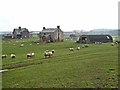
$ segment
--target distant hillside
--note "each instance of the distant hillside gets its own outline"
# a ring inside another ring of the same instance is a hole
[[[116,29],[94,29],[90,31],[86,31],[74,30],[71,32],[64,32],[64,35],[68,35],[66,36],[73,34],[77,36],[81,35],[85,35],[83,34],[88,35],[93,35],[100,34],[98,35],[104,34],[108,34],[112,36],[116,36],[120,35],[120,30]]]
[[[112,36],[118,36],[119,33],[120,35],[120,30],[116,29],[96,29],[92,30],[86,33],[89,34],[108,34]]]

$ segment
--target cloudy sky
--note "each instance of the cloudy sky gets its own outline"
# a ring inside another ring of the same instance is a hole
[[[60,25],[61,29],[64,31],[80,30],[84,30],[88,31],[89,30],[101,28],[116,29],[118,28],[118,1],[120,0],[0,0],[0,31],[11,31],[15,28],[19,27],[20,26],[24,28],[28,28],[31,31],[41,31],[43,26],[44,27],[49,28],[54,28],[58,26],[56,25]]]

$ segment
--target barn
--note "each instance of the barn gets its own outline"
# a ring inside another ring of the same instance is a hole
[[[43,30],[39,33],[40,41],[41,42],[48,42],[46,43],[51,42],[62,42],[63,40],[63,32],[60,28],[60,26],[57,26],[57,28],[47,28],[43,27]]]
[[[113,42],[113,40],[111,36],[109,35],[81,35],[79,39],[79,42],[82,43],[89,43],[102,42],[102,43],[109,42]]]
[[[24,38],[29,38],[29,33],[28,29],[19,27],[14,29],[12,35],[13,33],[12,38],[16,39],[19,38],[17,39]]]

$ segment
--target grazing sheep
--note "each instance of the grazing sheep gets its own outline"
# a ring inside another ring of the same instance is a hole
[[[114,46],[114,43],[111,43],[111,46]]]
[[[2,59],[7,57],[6,53],[5,55],[4,53],[2,56]]]
[[[44,53],[45,58],[50,57],[52,57],[55,51],[56,50],[48,51],[50,50],[46,50]]]
[[[69,48],[70,51],[74,51],[74,48]]]
[[[118,42],[115,42],[115,44],[118,44]]]
[[[53,54],[54,52],[55,54],[55,50],[51,50]]]
[[[88,47],[90,46],[86,44],[83,46]]]
[[[12,59],[17,57],[16,56],[15,54],[11,54],[10,56]]]
[[[35,53],[31,53],[32,57],[35,57]]]
[[[80,50],[80,47],[77,47],[77,50]]]
[[[27,58],[31,58],[32,57],[30,53],[28,53],[27,56]]]
[[[25,44],[21,44],[20,47],[23,47],[24,45]]]
[[[27,59],[30,58],[35,57],[35,53],[27,53]]]

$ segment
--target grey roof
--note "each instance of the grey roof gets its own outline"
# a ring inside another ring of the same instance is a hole
[[[21,30],[19,29],[13,29],[15,30],[12,32],[16,32],[18,34],[22,33],[21,32]]]
[[[54,32],[59,29],[55,28],[47,28],[42,30],[43,33],[50,32]]]
[[[17,32],[15,33],[20,34],[22,33],[20,32],[27,31],[29,30],[25,28],[20,29],[22,30],[18,29],[15,28],[13,32]]]
[[[113,40],[111,36],[109,35],[82,35],[81,38],[84,37],[89,37],[90,41],[102,41],[100,42],[106,41],[104,42],[108,41],[112,41]]]

